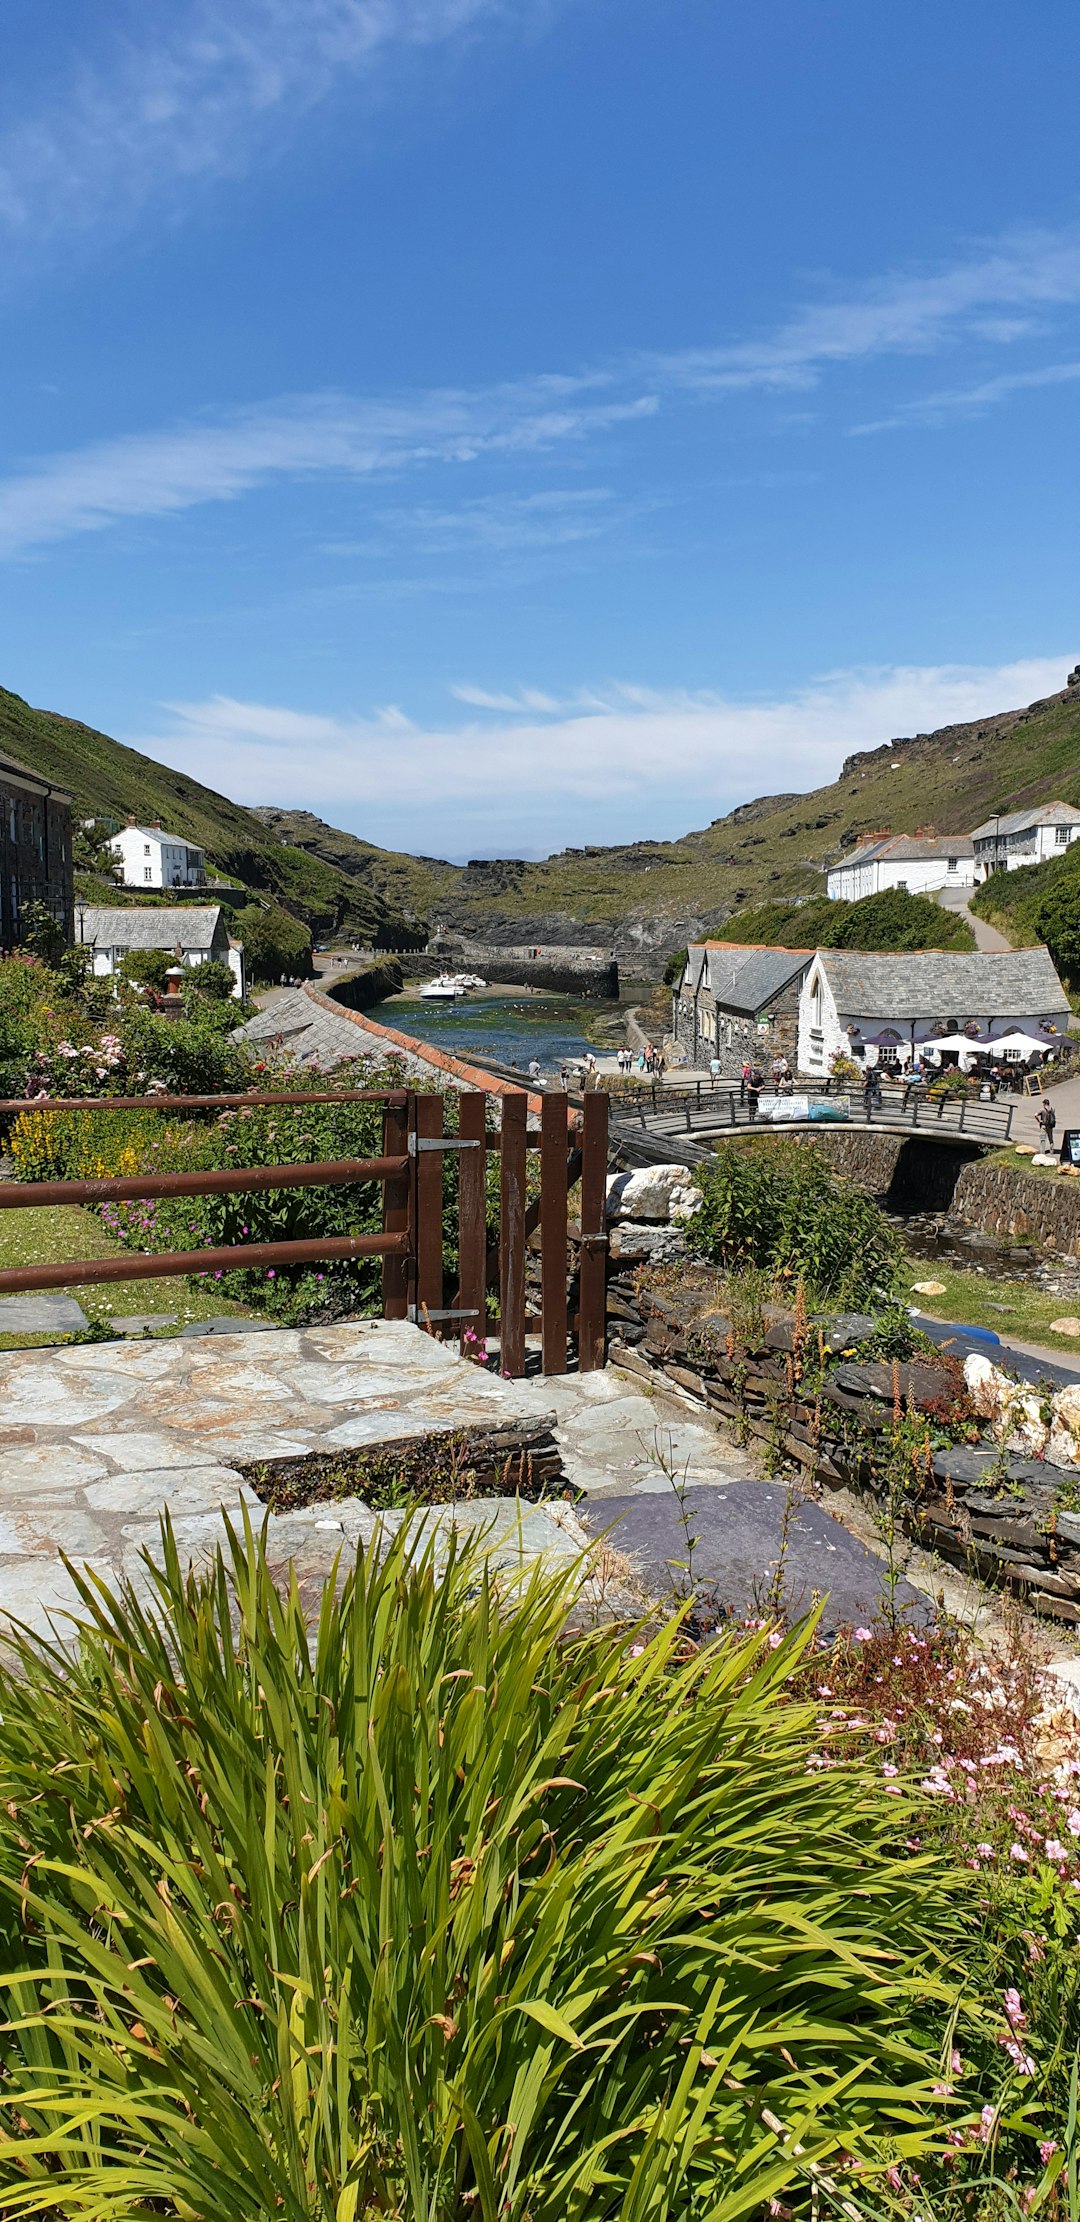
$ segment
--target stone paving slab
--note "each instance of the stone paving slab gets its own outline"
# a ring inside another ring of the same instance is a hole
[[[619,1524],[614,1543],[639,1561],[661,1596],[671,1590],[670,1560],[685,1556],[685,1538],[665,1545],[675,1507],[674,1479],[692,1498],[712,1572],[722,1572],[741,1611],[768,1582],[785,1493],[753,1479],[751,1460],[722,1441],[711,1422],[612,1368],[591,1375],[509,1381],[480,1370],[409,1323],[374,1321],[326,1327],[231,1334],[0,1353],[0,1612],[43,1631],[75,1606],[75,1592],[61,1553],[102,1575],[148,1582],[143,1553],[157,1554],[161,1514],[168,1508],[181,1554],[196,1566],[208,1562],[224,1535],[223,1510],[237,1523],[245,1506],[260,1524],[266,1509],[239,1468],[435,1432],[553,1415],[565,1476],[581,1499],[577,1509],[560,1499],[534,1505],[494,1499],[429,1509],[421,1528],[441,1555],[452,1527],[483,1530],[487,1555],[507,1582],[520,1578],[537,1559],[566,1564],[632,1506],[638,1525]],[[356,1498],[267,1516],[269,1560],[282,1573],[290,1560],[312,1605],[342,1552],[349,1554],[375,1534],[375,1515]],[[849,1617],[852,1579],[867,1598],[871,1556],[819,1507],[804,1516],[819,1587],[845,1574],[842,1617]],[[393,1530],[405,1515],[388,1512],[381,1525]]]
[[[821,1628],[826,1637],[844,1625],[871,1621],[882,1604],[885,1569],[882,1561],[817,1503],[803,1499],[789,1506],[787,1490],[782,1485],[732,1480],[728,1485],[693,1489],[681,1503],[673,1489],[641,1496],[605,1494],[580,1506],[581,1522],[595,1540],[603,1536],[626,1558],[645,1590],[654,1595],[689,1594],[691,1579],[696,1595],[714,1600],[737,1617],[764,1610],[775,1570],[785,1613],[792,1621],[808,1611],[817,1597],[825,1598]],[[933,1617],[926,1599],[902,1578],[897,1586],[896,1607],[918,1624]]]
[[[85,1331],[89,1325],[88,1318],[75,1297],[62,1293],[39,1292],[21,1294],[0,1299],[0,1334],[49,1333],[63,1334]]]

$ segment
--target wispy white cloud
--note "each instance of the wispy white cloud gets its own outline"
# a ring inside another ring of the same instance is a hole
[[[687,396],[706,402],[749,387],[775,389],[816,383],[828,366],[886,356],[930,353],[967,337],[987,342],[989,307],[1022,303],[1061,308],[1080,300],[1080,237],[1040,234],[1016,239],[932,277],[883,280],[858,296],[798,312],[771,340],[629,360],[470,391],[436,391],[387,401],[338,395],[304,395],[108,440],[29,464],[0,483],[0,554],[9,554],[128,518],[160,516],[207,502],[229,500],[280,477],[330,476],[359,478],[431,465],[534,453],[632,424]],[[603,529],[604,488],[511,493],[412,511],[414,523],[433,546],[480,544],[506,549],[587,539]],[[951,411],[989,407],[1013,391],[1073,378],[1073,363],[1023,369],[908,403],[860,431],[905,423],[944,421]],[[1016,338],[1026,320],[1003,318],[992,329],[999,345]],[[393,13],[392,0],[380,0],[378,14]],[[635,508],[656,506],[637,495]]]
[[[886,355],[927,355],[967,335],[1005,343],[1029,333],[1038,314],[1080,300],[1080,235],[1074,230],[1013,232],[931,273],[892,273],[833,299],[804,306],[768,337],[657,358],[654,367],[659,378],[703,392],[753,387],[796,388],[814,384],[826,366]]]
[[[894,429],[941,425],[958,416],[977,416],[1019,391],[1072,383],[1080,378],[1080,360],[998,375],[965,387],[934,392],[902,404],[886,417],[850,428],[853,436],[863,436]]]
[[[302,396],[263,408],[202,419],[163,431],[133,434],[47,459],[0,483],[0,555],[16,552],[127,519],[167,515],[202,503],[230,500],[280,477],[365,478],[438,463],[469,463],[483,456],[532,453],[653,412],[655,397],[612,398],[595,392],[596,380],[551,378],[477,392],[436,392],[398,403],[361,402],[338,396]]]
[[[845,755],[903,733],[923,731],[1036,698],[1063,685],[1070,659],[1065,655],[987,667],[908,667],[832,672],[785,697],[741,702],[712,693],[662,692],[626,684],[587,690],[569,699],[540,690],[454,689],[456,698],[478,715],[431,724],[410,721],[399,705],[351,718],[218,697],[171,705],[165,732],[129,737],[143,750],[247,801],[303,805],[382,843],[430,849],[434,822],[449,853],[539,853],[559,846],[678,833],[721,814],[753,792],[799,790],[834,778]]]
[[[74,55],[67,78],[35,102],[34,90],[8,71],[9,108],[19,99],[20,118],[0,134],[0,219],[12,233],[32,240],[125,224],[152,200],[247,168],[255,155],[280,140],[346,80],[375,86],[383,70],[402,54],[452,41],[496,22],[525,26],[550,13],[552,0],[125,0],[124,6],[99,13],[99,35],[90,49]]]

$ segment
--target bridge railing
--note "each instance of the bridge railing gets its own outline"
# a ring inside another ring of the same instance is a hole
[[[525,1371],[526,1332],[540,1328],[544,1373],[565,1373],[575,1354],[578,1371],[605,1364],[607,1236],[605,1215],[609,1098],[596,1092],[575,1109],[564,1094],[544,1096],[539,1131],[529,1130],[526,1093],[501,1095],[499,1131],[487,1128],[488,1095],[480,1090],[458,1094],[456,1131],[446,1131],[444,1098],[412,1091],[330,1091],[14,1100],[0,1102],[0,1113],[143,1110],[160,1112],[356,1103],[382,1104],[382,1152],[369,1157],[65,1181],[0,1182],[0,1210],[80,1206],[381,1183],[383,1196],[380,1231],[49,1262],[0,1270],[0,1295],[135,1280],[381,1258],[381,1316],[411,1320],[438,1336],[499,1336],[501,1372],[515,1378]],[[447,1290],[443,1168],[450,1153],[459,1153],[457,1193],[457,1279]],[[489,1245],[487,1161],[499,1158],[497,1238]],[[540,1311],[527,1309],[527,1251],[539,1241]],[[577,1245],[578,1304],[572,1314],[568,1302],[567,1255]],[[579,1224],[568,1222],[568,1193],[580,1181]],[[539,1153],[539,1178],[528,1179],[528,1152]]]
[[[789,1094],[762,1090],[756,1100],[741,1094],[738,1085],[715,1087],[699,1082],[695,1089],[654,1087],[641,1089],[636,1096],[613,1096],[613,1118],[616,1125],[634,1123],[643,1128],[667,1124],[669,1131],[711,1131],[754,1127],[766,1131],[778,1124],[856,1123],[937,1135],[949,1133],[986,1145],[1001,1146],[1009,1140],[1016,1106],[1012,1100],[984,1102],[976,1098],[945,1095],[933,1099],[924,1088],[888,1088],[871,1104],[865,1104],[858,1095],[812,1083],[798,1086]],[[799,1098],[808,1099],[812,1115],[808,1121],[795,1111]]]

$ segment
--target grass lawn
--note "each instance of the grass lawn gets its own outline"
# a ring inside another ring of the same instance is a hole
[[[124,1255],[122,1248],[107,1235],[97,1214],[79,1207],[63,1206],[0,1211],[0,1268]],[[249,1308],[227,1299],[216,1284],[175,1277],[104,1284],[72,1284],[70,1290],[92,1323],[108,1326],[115,1317],[134,1314],[175,1314],[177,1328],[208,1317],[224,1315],[253,1316]],[[27,1347],[68,1337],[0,1333],[0,1349]]]
[[[1080,1337],[1057,1336],[1049,1332],[1051,1321],[1080,1314],[1080,1299],[1049,1293],[1035,1283],[1017,1279],[1001,1279],[966,1271],[958,1271],[928,1258],[908,1258],[904,1273],[909,1291],[914,1283],[934,1280],[944,1285],[944,1294],[931,1296],[910,1295],[910,1301],[934,1318],[988,1328],[1005,1338],[1010,1335],[1059,1351],[1066,1357],[1080,1354]]]

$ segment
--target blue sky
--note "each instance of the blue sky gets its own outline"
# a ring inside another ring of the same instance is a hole
[[[1080,368],[1080,180],[1074,150],[1080,26],[1075,0],[949,0],[885,10],[854,0],[133,0],[7,0],[0,46],[0,684],[112,732],[243,800],[305,806],[376,841],[454,857],[682,832],[761,792],[799,789],[833,776],[850,749],[1041,695],[1080,657],[1076,469]]]

